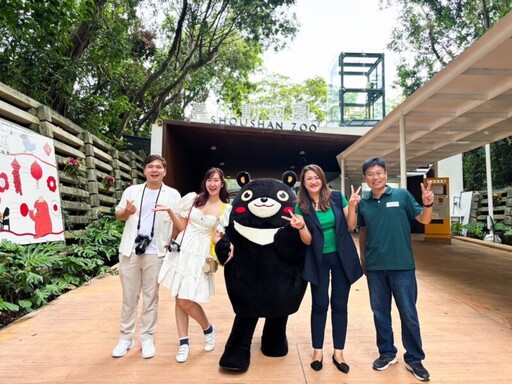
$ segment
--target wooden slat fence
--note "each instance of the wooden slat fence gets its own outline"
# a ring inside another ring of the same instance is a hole
[[[493,200],[494,222],[502,222],[508,225],[512,225],[512,187],[506,187],[508,188],[498,189],[493,191]],[[488,204],[488,195],[487,191],[480,191],[473,194],[470,216],[470,221],[475,221],[486,222],[489,213]]]
[[[53,139],[57,162],[65,233],[67,239],[71,239],[80,235],[85,226],[103,214],[110,214],[121,196],[123,190],[129,185],[143,182],[144,178],[142,164],[143,158],[131,151],[122,152],[107,143],[46,106],[1,83],[0,84],[0,117],[43,135]],[[80,175],[74,177],[63,171],[67,161],[71,157],[77,159],[80,163]],[[103,182],[107,176],[111,176],[115,179],[111,187]]]

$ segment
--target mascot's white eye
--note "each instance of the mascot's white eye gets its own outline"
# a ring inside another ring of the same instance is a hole
[[[253,192],[250,190],[248,190],[244,192],[241,196],[241,200],[243,201],[247,201],[251,199],[253,195]]]
[[[284,202],[289,200],[289,195],[286,191],[282,190],[279,190],[276,195],[279,200]]]

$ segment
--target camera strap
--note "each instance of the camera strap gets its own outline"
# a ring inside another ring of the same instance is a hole
[[[150,238],[153,239],[154,233],[156,214],[156,211],[154,211],[152,225],[151,231]],[[140,228],[141,220],[141,213],[142,209],[139,209],[139,215],[137,227],[137,235],[138,233]],[[142,208],[144,196],[147,185],[145,183],[141,199],[140,208]],[[156,207],[162,187],[162,185],[161,185],[158,192],[155,203],[155,207]]]

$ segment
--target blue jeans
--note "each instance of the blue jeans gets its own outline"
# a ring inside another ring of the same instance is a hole
[[[322,254],[319,286],[311,285],[312,302],[311,321],[312,343],[314,349],[323,349],[325,328],[329,303],[331,304],[331,317],[333,344],[335,349],[344,349],[346,338],[348,318],[347,304],[351,285],[346,275],[337,252]],[[329,301],[329,283],[332,282],[331,291],[331,296]]]
[[[367,271],[366,275],[368,284],[371,308],[374,315],[374,320],[377,336],[377,344],[380,356],[385,357],[395,357],[397,352],[394,342],[391,314],[391,301],[393,296],[399,312],[401,322],[402,342],[405,349],[404,360],[407,363],[415,363],[423,360],[425,356],[422,348],[422,344],[419,321],[416,307],[417,295],[417,284],[415,274],[415,270],[395,270],[391,271]]]

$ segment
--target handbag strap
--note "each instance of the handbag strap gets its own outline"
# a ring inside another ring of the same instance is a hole
[[[220,222],[220,218],[225,209],[226,203],[222,203],[221,208],[217,217],[216,216],[216,220],[212,229],[212,233],[211,236],[214,236],[216,231],[216,228],[219,222]]]
[[[184,236],[190,220],[191,212],[194,206],[197,201],[197,197],[195,198],[191,206],[188,214],[187,221],[184,228],[182,236],[182,240],[181,243],[183,242]]]
[[[197,197],[196,197],[193,202],[191,206],[188,214],[186,223],[184,229],[183,228],[182,239],[180,245],[183,243],[184,236],[189,222],[192,209],[194,206],[197,200]],[[172,243],[172,238],[171,241]]]

